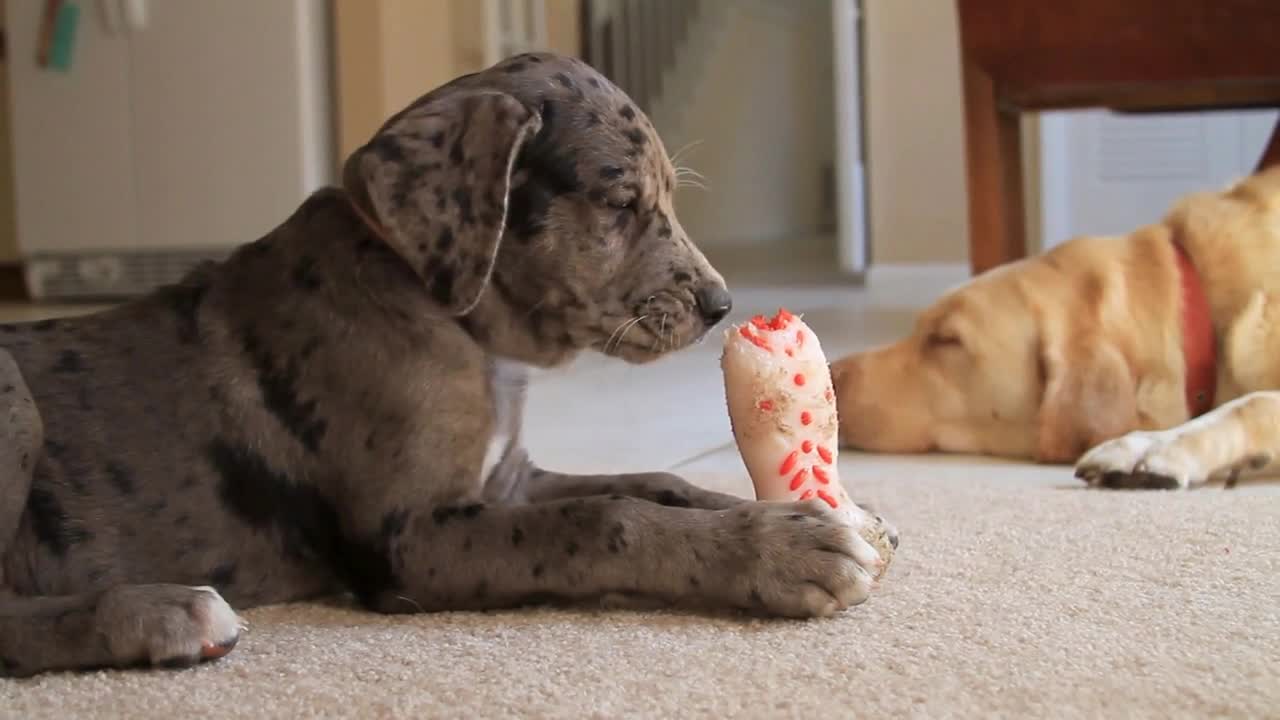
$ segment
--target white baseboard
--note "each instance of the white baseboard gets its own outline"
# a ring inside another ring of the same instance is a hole
[[[872,263],[866,274],[866,289],[875,304],[886,304],[913,307],[924,307],[948,291],[971,279],[971,272],[968,263]]]

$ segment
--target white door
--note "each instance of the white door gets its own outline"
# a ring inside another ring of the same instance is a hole
[[[1041,147],[1042,237],[1045,248],[1081,234],[1120,234],[1159,220],[1179,197],[1190,192],[1218,189],[1254,171],[1277,117],[1276,111],[1207,112],[1152,115],[1124,115],[1095,110],[1046,113],[1041,116]]]
[[[41,68],[36,61],[38,35],[45,3],[34,0],[8,0],[5,7],[9,83],[17,243],[23,255],[87,248],[114,249],[132,247],[138,234],[135,219],[136,194],[130,80],[129,46],[121,34],[110,30],[90,5],[82,2],[70,66],[66,71]]]
[[[287,218],[307,194],[331,179],[323,35],[324,3],[320,0],[165,0],[145,3],[145,18],[131,30],[129,46],[138,192],[139,197],[137,249],[202,250],[224,248],[256,239]]]

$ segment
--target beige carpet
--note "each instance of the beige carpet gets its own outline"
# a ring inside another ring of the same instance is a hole
[[[840,617],[822,622],[764,621],[665,613],[546,610],[386,618],[337,607],[313,605],[268,608],[247,613],[253,630],[227,660],[192,671],[101,673],[0,682],[0,716],[17,718],[586,717],[828,717],[1280,717],[1280,489],[1270,485],[1187,493],[1125,494],[1080,490],[1065,470],[957,460],[925,461],[846,457],[844,475],[901,525],[901,553],[879,595]],[[731,474],[705,475],[695,467],[691,473],[708,485]],[[700,465],[724,467],[732,458],[713,456]],[[740,481],[720,486],[744,492]]]

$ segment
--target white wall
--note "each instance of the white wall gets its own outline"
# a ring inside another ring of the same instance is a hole
[[[806,0],[789,4],[719,0],[730,4],[718,26],[719,38],[709,39],[704,71],[682,112],[674,114],[677,127],[660,129],[671,153],[690,140],[703,141],[684,156],[683,163],[704,174],[711,190],[683,189],[677,199],[681,222],[700,244],[711,247],[759,245],[782,239],[795,240],[828,229],[833,219],[824,204],[823,168],[834,161],[834,145],[830,12],[828,2]]]
[[[941,0],[864,0],[866,22],[866,117],[867,121],[871,258],[873,264],[964,262],[967,257],[967,207],[965,190],[963,106],[956,11],[953,2]]]

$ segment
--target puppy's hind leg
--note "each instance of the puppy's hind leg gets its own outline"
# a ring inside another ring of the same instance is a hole
[[[227,654],[239,638],[241,627],[236,615],[213,589],[168,585],[121,585],[102,592],[58,597],[26,597],[14,595],[0,571],[0,676],[25,676],[47,671],[141,664],[186,665]],[[42,489],[33,487],[33,474],[43,442],[42,422],[36,405],[11,354],[0,349],[0,560],[8,554],[28,504],[57,502]]]
[[[12,541],[28,499],[32,481],[32,475],[39,450],[43,443],[43,428],[40,415],[16,362],[7,351],[0,349],[0,557],[4,556]],[[4,578],[0,570],[0,588],[4,588]]]

